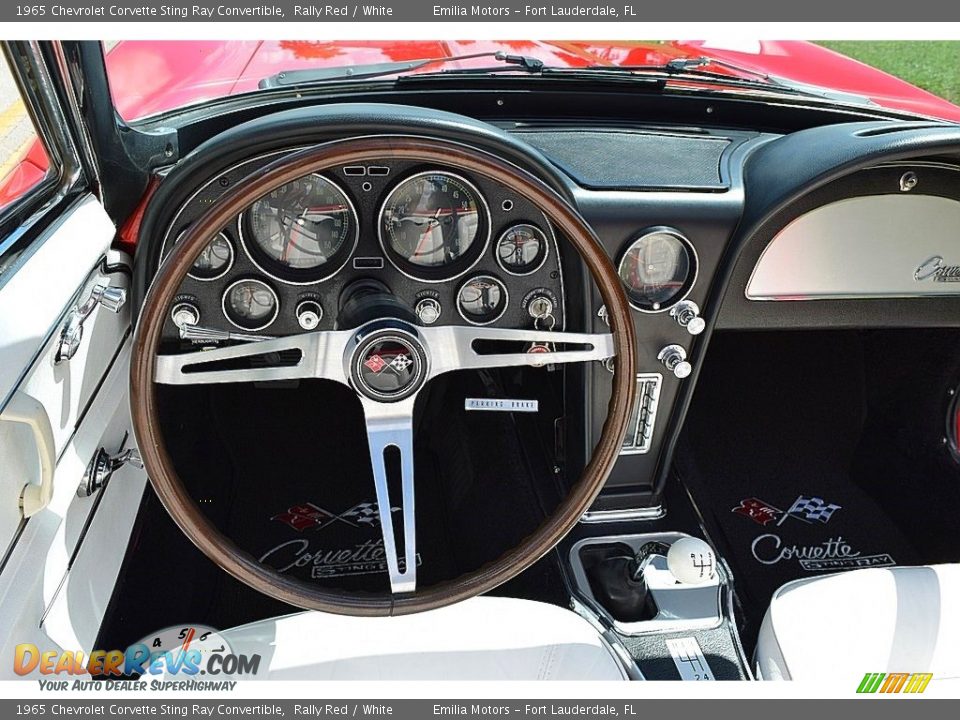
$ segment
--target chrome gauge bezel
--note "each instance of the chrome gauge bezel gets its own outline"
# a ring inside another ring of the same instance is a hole
[[[236,250],[232,241],[225,231],[221,230],[208,244],[212,244],[217,238],[222,238],[230,249],[230,257],[225,267],[217,275],[209,277],[202,277],[195,274],[191,271],[187,273],[188,277],[199,282],[210,282],[218,280],[228,274],[235,264],[236,256]],[[177,236],[173,244],[176,245],[189,228],[185,228]]]
[[[248,227],[248,223],[252,223],[251,215],[254,205],[265,198],[259,198],[249,205],[237,218],[237,224],[240,243],[248,259],[263,274],[275,281],[295,286],[307,286],[320,283],[333,277],[349,263],[355,252],[360,239],[360,221],[358,213],[351,197],[339,183],[321,173],[309,173],[303,177],[311,176],[319,178],[331,186],[342,195],[348,208],[353,228],[353,240],[346,240],[344,245],[335,255],[343,253],[342,261],[335,263],[328,262],[312,268],[288,268],[281,270],[278,262],[271,258],[257,257],[264,252],[259,246],[252,225]],[[251,249],[251,243],[257,243],[257,249]]]
[[[693,244],[685,235],[675,228],[667,226],[653,226],[645,229],[625,245],[619,257],[617,264],[617,272],[631,308],[639,312],[647,314],[658,314],[669,311],[673,307],[687,298],[695,286],[698,278],[700,264],[698,255]],[[684,247],[688,253],[688,258],[692,266],[688,273],[681,290],[667,302],[655,309],[639,306],[631,296],[631,290],[622,279],[621,272],[625,261],[631,249],[643,240],[653,235],[666,234],[678,240]]]
[[[430,169],[405,176],[390,188],[380,206],[376,219],[378,243],[384,256],[394,269],[409,279],[429,283],[439,283],[457,279],[467,274],[479,263],[489,248],[492,232],[492,218],[486,198],[476,185],[461,175],[442,169]],[[384,237],[384,215],[387,207],[393,197],[404,185],[421,177],[443,175],[460,182],[475,195],[478,207],[478,212],[483,223],[482,230],[484,237],[480,237],[480,230],[469,251],[449,265],[428,267],[416,265],[399,259]],[[462,268],[451,273],[448,269],[458,264],[463,257],[468,257]]]
[[[502,318],[509,306],[510,302],[510,297],[507,285],[500,279],[492,275],[483,273],[475,275],[468,278],[458,287],[455,299],[455,303],[457,311],[463,320],[472,325],[477,326],[486,326],[498,321]],[[499,286],[503,294],[503,301],[501,309],[496,316],[484,321],[479,321],[470,317],[468,313],[464,312],[461,303],[461,296],[462,292],[467,285],[472,282],[480,279],[487,280],[491,280]]]
[[[221,299],[221,309],[224,317],[230,324],[239,329],[246,332],[257,332],[265,329],[275,322],[280,313],[280,299],[276,290],[263,280],[253,277],[244,277],[236,280],[228,285],[223,292]],[[237,323],[231,316],[227,309],[226,301],[235,286],[246,282],[259,284],[268,290],[272,295],[274,302],[274,306],[273,313],[264,324],[254,327],[250,327]]]
[[[549,255],[551,242],[544,230],[531,222],[518,222],[510,225],[499,235],[494,247],[494,253],[496,261],[500,268],[507,274],[517,277],[524,277],[537,272],[543,267],[547,260]],[[512,270],[503,262],[498,249],[508,233],[521,227],[528,228],[532,228],[542,238],[543,250],[542,255],[539,261],[536,265],[527,270],[521,271]]]

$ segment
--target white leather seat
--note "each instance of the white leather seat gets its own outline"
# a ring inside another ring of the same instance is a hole
[[[478,597],[449,607],[407,616],[363,619],[310,611],[253,623],[221,633],[235,653],[259,654],[263,657],[257,679],[318,680],[621,680],[628,678],[613,651],[586,620],[564,608],[538,602],[496,597]]]
[[[824,577],[799,580],[786,584],[775,593],[761,627],[755,656],[758,676],[764,679],[816,680],[850,678],[855,687],[866,672],[932,672],[934,682],[960,678],[960,563],[934,566],[862,569]]]

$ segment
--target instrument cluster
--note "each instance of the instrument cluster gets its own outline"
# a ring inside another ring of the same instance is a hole
[[[427,325],[435,323],[563,328],[564,320],[562,269],[554,230],[540,210],[508,188],[485,178],[471,178],[453,168],[419,166],[399,161],[373,166],[354,166],[299,178],[258,199],[210,241],[194,264],[171,310],[168,331],[171,337],[186,327],[218,332],[187,333],[193,339],[219,339],[231,334],[275,336],[310,330],[336,328],[342,291],[357,279],[381,281]],[[258,166],[256,159],[230,169],[201,188],[177,213],[164,241],[164,255],[222,192]],[[259,160],[259,165],[268,163],[272,155]]]

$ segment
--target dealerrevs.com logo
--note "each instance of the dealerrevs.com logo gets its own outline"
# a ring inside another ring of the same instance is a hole
[[[14,672],[21,677],[37,678],[44,690],[232,690],[236,683],[225,678],[252,678],[260,669],[261,655],[236,654],[216,630],[202,626],[174,626],[148,636],[122,650],[96,650],[89,652],[65,650],[43,650],[31,643],[16,645],[14,657]]]

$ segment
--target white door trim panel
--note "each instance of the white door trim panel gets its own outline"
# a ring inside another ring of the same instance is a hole
[[[60,321],[70,309],[77,292],[91,272],[93,262],[107,251],[115,233],[114,224],[96,198],[88,196],[78,202],[62,219],[46,232],[47,237],[36,240],[38,245],[29,258],[0,288],[0,373],[0,410],[4,407],[26,373],[33,365],[52,333],[59,331]]]

